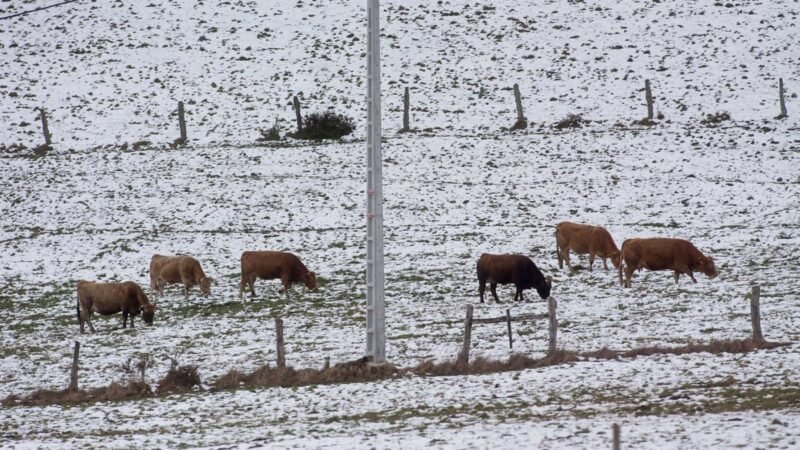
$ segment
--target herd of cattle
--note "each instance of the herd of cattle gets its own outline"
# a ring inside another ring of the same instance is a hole
[[[589,254],[589,270],[592,271],[595,258],[600,256],[607,271],[606,259],[610,259],[619,272],[619,282],[624,287],[630,287],[633,273],[637,270],[673,270],[676,285],[681,274],[686,274],[695,282],[694,271],[702,272],[712,279],[718,275],[712,258],[705,256],[687,240],[666,238],[628,239],[618,248],[608,231],[602,227],[563,222],[556,227],[556,248],[559,268],[563,268],[564,261],[571,270],[569,253]],[[108,315],[122,312],[124,329],[127,325],[129,315],[132,328],[135,316],[141,314],[145,324],[152,324],[157,306],[150,303],[142,288],[134,282],[100,283],[81,280],[77,285],[77,314],[81,333],[84,333],[84,322],[88,323],[90,330],[95,331],[91,321],[93,313]],[[516,288],[514,301],[523,301],[523,290],[534,288],[542,299],[549,298],[553,279],[544,276],[528,256],[508,254],[502,255],[482,254],[477,262],[480,302],[484,303],[485,285],[489,283],[493,299],[500,304],[496,291],[497,284],[514,284]],[[287,295],[292,283],[303,283],[308,289],[316,290],[318,285],[315,273],[308,270],[298,257],[290,253],[274,251],[247,251],[241,254],[241,279],[239,285],[239,298],[247,286],[255,298],[254,282],[258,279],[280,279],[283,287],[281,291]],[[205,274],[200,264],[195,258],[185,255],[171,256],[153,255],[150,265],[150,295],[162,295],[165,284],[182,283],[186,298],[191,287],[197,285],[204,295],[209,295],[212,279]]]

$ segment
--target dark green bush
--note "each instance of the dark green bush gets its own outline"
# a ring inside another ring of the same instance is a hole
[[[554,128],[558,129],[577,128],[581,128],[583,124],[588,123],[588,120],[584,119],[580,114],[568,114],[565,118],[555,124]]]
[[[290,134],[291,137],[298,139],[308,139],[312,140],[331,139],[338,139],[353,132],[355,128],[354,120],[342,114],[338,114],[331,111],[327,111],[322,113],[315,112],[306,115],[303,119],[303,125],[301,131]]]

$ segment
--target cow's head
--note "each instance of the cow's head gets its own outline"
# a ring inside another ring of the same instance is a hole
[[[212,285],[213,279],[209,277],[204,277],[200,279],[200,281],[199,286],[202,294],[206,296],[210,295],[211,283]]]
[[[547,299],[550,295],[551,290],[552,286],[552,279],[549,275],[545,280],[542,286],[536,288],[537,292],[542,299]]]
[[[620,267],[621,259],[621,253],[619,252],[615,252],[610,255],[610,257],[611,261],[615,269]]]
[[[717,270],[715,266],[713,258],[704,256],[700,256],[698,259],[699,269],[710,278],[712,279],[718,276]]]
[[[305,285],[308,289],[313,290],[317,290],[318,288],[318,284],[315,273],[313,272],[308,272],[304,280]]]
[[[142,318],[147,325],[152,325],[153,323],[155,310],[157,309],[156,305],[152,304],[146,304],[140,306],[140,313],[142,314]]]

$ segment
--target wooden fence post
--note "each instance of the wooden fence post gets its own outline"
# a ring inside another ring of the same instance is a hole
[[[410,103],[409,92],[409,88],[405,86],[404,95],[404,107],[403,122],[403,126],[402,131],[406,132],[410,131],[409,116]]]
[[[764,339],[761,328],[760,299],[760,286],[755,284],[752,288],[751,297],[751,318],[753,333],[753,344],[759,344],[764,342]]]
[[[788,117],[788,116],[785,104],[784,93],[783,81],[781,77],[779,80],[779,96],[780,108],[781,112],[779,116],[777,117],[780,119]]]
[[[512,126],[511,130],[516,130],[523,129],[527,128],[527,120],[524,116],[522,107],[521,96],[518,84],[515,83],[513,86],[513,90],[515,98],[516,109],[517,113],[517,119],[516,123]]]
[[[647,116],[648,120],[653,120],[654,116],[653,103],[653,99],[651,89],[650,80],[645,80],[645,91],[647,106]]]
[[[70,378],[69,391],[76,392],[78,389],[78,367],[79,355],[80,343],[77,341],[75,341],[74,346],[73,359]]]
[[[549,329],[549,342],[548,353],[551,354],[555,353],[557,346],[557,329],[558,325],[556,313],[557,304],[555,299],[549,296],[548,301]]]
[[[277,364],[278,368],[285,368],[285,349],[283,327],[283,322],[281,318],[276,318],[275,321],[276,332],[277,350]]]
[[[509,346],[510,349],[513,349],[513,342],[512,335],[511,320],[510,309],[506,309],[506,319],[508,332]]]
[[[52,144],[51,139],[51,133],[50,135],[46,114],[44,108],[39,108],[40,112],[40,117],[42,125],[43,132],[45,140],[45,145],[49,146]]]
[[[293,110],[294,108],[296,114],[297,130],[298,134],[302,129],[302,123],[301,108],[299,100],[297,96],[294,96],[293,101]]]
[[[179,120],[180,138],[178,144],[181,145],[185,144],[188,140],[186,126],[184,110],[184,105],[182,101],[178,101],[178,112]]]
[[[620,426],[616,423],[615,422],[612,426],[612,446],[613,450],[620,450],[621,448]]]
[[[471,343],[471,333],[473,313],[473,307],[470,303],[466,307],[466,315],[464,325],[464,336],[462,349],[458,357],[457,363],[460,365],[467,366],[469,362],[469,354]]]

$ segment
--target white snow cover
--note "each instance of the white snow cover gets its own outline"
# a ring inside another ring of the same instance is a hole
[[[796,2],[521,2],[383,2],[384,149],[388,358],[401,367],[454,358],[460,345],[465,304],[476,304],[476,318],[546,311],[546,305],[531,291],[525,304],[511,304],[512,288],[499,288],[502,304],[478,304],[475,262],[482,252],[527,253],[554,282],[553,296],[559,301],[559,347],[586,351],[745,338],[750,334],[749,304],[744,296],[755,282],[762,285],[762,326],[768,340],[799,341],[800,159],[796,93],[800,78]],[[180,363],[197,365],[205,387],[230,369],[250,370],[275,360],[274,317],[285,319],[288,364],[299,368],[358,358],[364,352],[364,237],[365,1],[201,2],[152,0],[147,2],[80,2],[0,22],[0,308],[0,397],[67,386],[73,340],[81,340],[81,387],[102,386],[125,377],[118,365],[146,351],[158,359],[147,378],[153,384],[168,370],[167,357],[182,349]],[[556,367],[480,376],[395,379],[372,383],[190,394],[142,401],[61,407],[0,407],[0,446],[20,448],[327,447],[465,447],[594,448],[610,446],[611,423],[620,423],[627,448],[797,448],[800,417],[796,404],[754,402],[800,390],[798,345],[779,349],[734,355],[653,356],[620,361],[587,361]],[[554,226],[563,219],[606,226],[619,245],[629,237],[666,236],[688,238],[716,261],[721,276],[674,284],[670,272],[637,272],[631,289],[620,289],[616,270],[559,270],[554,253]],[[150,256],[182,252],[195,255],[215,281],[211,296],[184,299],[176,287],[152,301],[159,305],[155,326],[121,330],[119,316],[95,320],[97,335],[78,334],[74,287],[76,280],[135,281],[147,288]],[[286,300],[276,282],[256,282],[257,298],[238,300],[239,254],[250,249],[280,249],[297,253],[322,282],[316,293],[297,285]],[[255,139],[278,118],[285,132],[294,125],[289,100],[300,94],[305,111],[333,110],[356,118],[356,134],[340,143],[254,145]],[[472,355],[503,359],[511,354],[504,325],[475,325]],[[515,322],[513,351],[540,357],[547,348],[546,323]],[[11,144],[40,145],[37,107],[47,109],[55,150],[40,159]],[[645,115],[642,86],[650,78],[662,120],[651,129],[630,124]],[[511,84],[519,82],[530,129],[512,134],[501,130],[515,121]],[[176,101],[186,101],[190,145],[174,150],[163,145],[177,137]],[[401,90],[412,87],[412,126],[427,132],[400,134]],[[592,121],[579,130],[557,131],[550,126],[572,112]],[[790,118],[777,121],[777,76],[784,77]],[[50,3],[43,1],[0,2],[0,17]],[[728,111],[733,119],[714,128],[700,124],[704,114]]]

